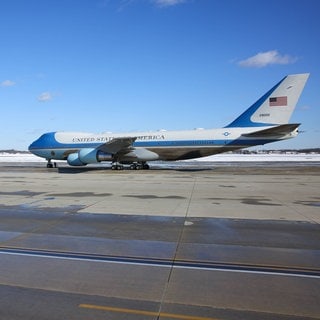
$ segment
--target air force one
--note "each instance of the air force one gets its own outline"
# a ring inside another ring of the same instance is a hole
[[[123,169],[124,164],[129,164],[131,169],[148,169],[148,161],[162,160],[169,161],[192,159],[264,144],[296,137],[298,133],[299,123],[289,123],[290,118],[310,74],[287,75],[237,118],[226,126],[220,129],[200,129],[180,131],[160,131],[116,134],[104,133],[99,134],[76,132],[52,132],[44,134],[29,146],[29,151],[38,156],[47,159],[47,168],[53,167],[52,160],[66,160],[70,166],[83,166],[108,161],[112,163],[112,169]]]

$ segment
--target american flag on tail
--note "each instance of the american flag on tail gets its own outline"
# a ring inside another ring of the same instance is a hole
[[[270,97],[269,100],[269,105],[270,107],[279,106],[287,106],[287,96],[283,96],[279,97]]]

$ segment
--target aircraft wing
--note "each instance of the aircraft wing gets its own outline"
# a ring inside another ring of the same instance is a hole
[[[110,141],[99,146],[97,149],[106,153],[116,154],[120,152],[126,151],[130,151],[130,149],[132,146],[132,145],[137,138],[135,137],[117,137],[119,138],[114,138]]]
[[[299,124],[282,124],[284,125],[279,125],[274,127],[262,130],[260,130],[245,134],[242,134],[242,136],[247,137],[257,137],[262,138],[267,137],[278,136],[282,136],[286,135],[290,133],[296,129],[301,125]]]

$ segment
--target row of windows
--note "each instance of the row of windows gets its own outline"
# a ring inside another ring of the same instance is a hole
[[[145,146],[188,146],[193,145],[197,146],[210,145],[217,144],[218,141],[210,140],[191,140],[189,141],[164,141],[144,142],[137,142],[133,144],[136,146],[142,145]]]

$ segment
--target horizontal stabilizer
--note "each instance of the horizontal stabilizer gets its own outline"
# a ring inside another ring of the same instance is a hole
[[[282,125],[281,125],[266,129],[253,132],[252,133],[242,134],[242,136],[247,137],[251,137],[258,138],[256,137],[263,138],[264,138],[276,136],[284,136],[288,134],[297,129],[300,125],[301,124],[284,124]]]

